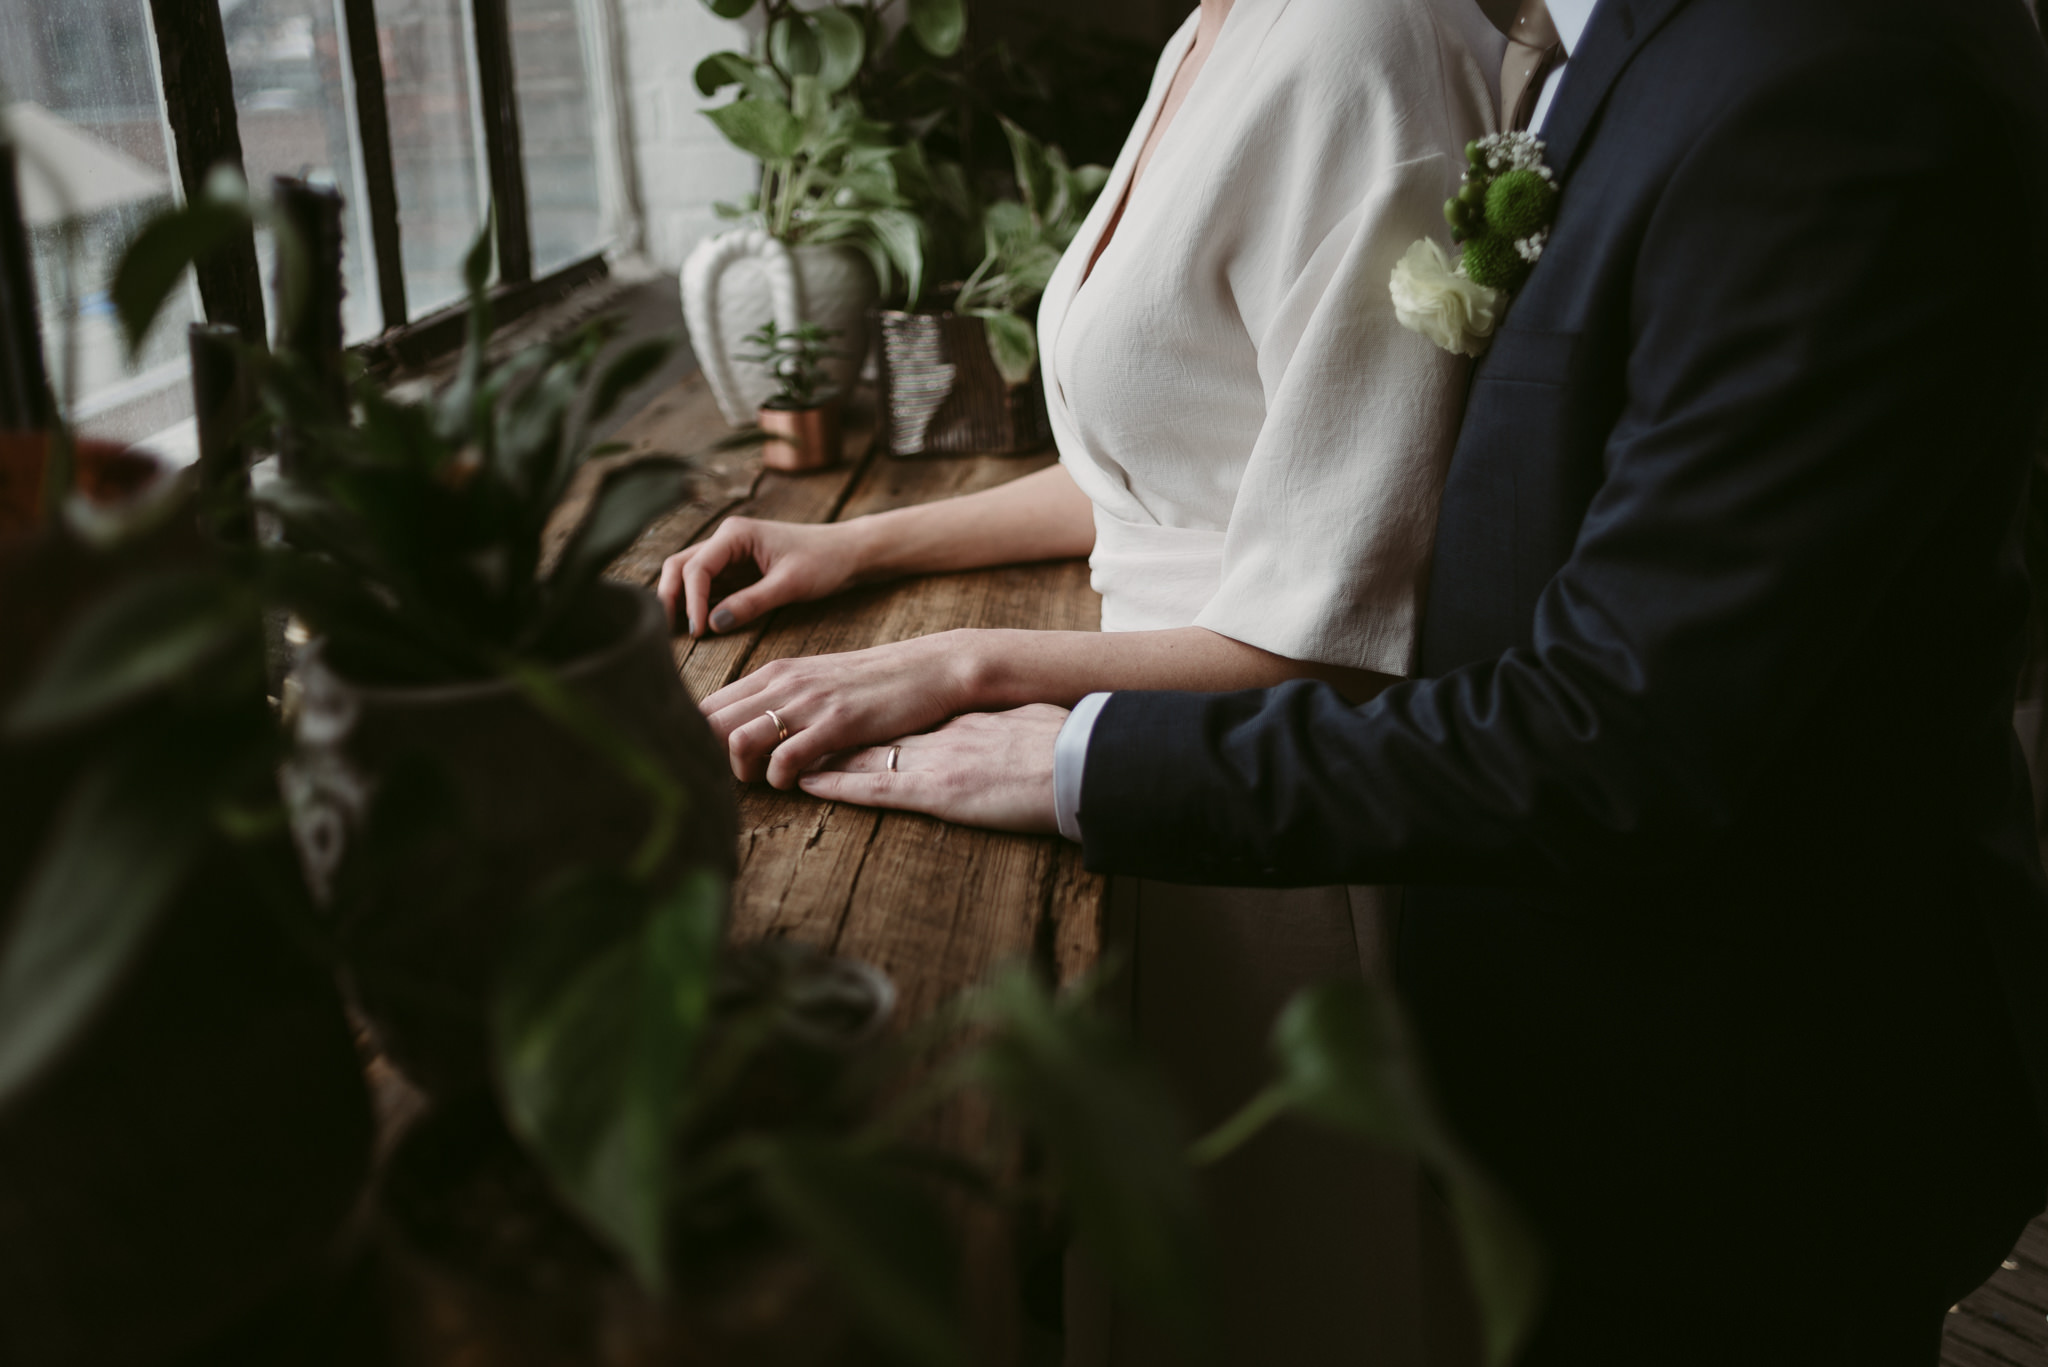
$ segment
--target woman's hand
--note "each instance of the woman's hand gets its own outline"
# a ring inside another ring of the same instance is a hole
[[[674,627],[680,615],[691,636],[736,630],[778,606],[823,598],[850,586],[863,571],[862,536],[851,523],[795,524],[736,517],[728,518],[707,540],[667,558],[656,590]],[[759,580],[723,598],[714,608],[711,593],[719,575],[751,568],[759,572]]]
[[[766,780],[778,789],[792,788],[801,774],[834,753],[925,730],[977,706],[979,662],[975,631],[953,631],[860,651],[774,661],[706,698],[701,706],[715,734],[726,744],[734,774],[743,781]],[[788,735],[778,740],[778,724]]]

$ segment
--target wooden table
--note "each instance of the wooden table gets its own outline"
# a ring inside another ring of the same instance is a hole
[[[1104,881],[1081,870],[1078,850],[1060,840],[993,835],[914,816],[880,813],[752,786],[740,789],[740,870],[735,893],[735,937],[746,940],[786,936],[874,963],[892,974],[913,1017],[1008,961],[1030,958],[1063,983],[1092,964],[1100,946]],[[955,627],[1097,628],[1100,609],[1081,562],[928,577],[854,592],[822,604],[785,609],[743,634],[675,643],[677,665],[694,696],[701,697],[772,659],[865,647]],[[652,586],[667,555],[705,536],[731,514],[820,523],[990,487],[1050,464],[1053,455],[896,460],[874,449],[872,420],[861,414],[848,428],[846,461],[832,470],[799,477],[765,472],[752,452],[709,457],[700,498],[657,524],[614,568],[614,576]],[[1943,1367],[2048,1367],[2048,1215],[2028,1232],[2003,1269],[1950,1316]],[[699,375],[662,396],[620,432],[636,454],[699,452],[729,432]],[[1000,1334],[983,1357],[991,1363],[1014,1358],[1015,1334]],[[947,1127],[966,1139],[978,1118],[961,1113]]]
[[[1079,849],[1058,838],[1003,836],[922,817],[834,803],[759,785],[738,785],[739,865],[733,900],[733,937],[740,942],[785,937],[876,965],[895,979],[901,1020],[913,1021],[1009,962],[1030,961],[1049,979],[1065,985],[1094,964],[1100,947],[1106,883],[1082,870]],[[694,698],[701,698],[771,660],[863,648],[958,627],[1096,630],[1100,605],[1081,560],[925,577],[861,589],[819,603],[780,609],[741,633],[673,643],[679,672]],[[704,456],[697,500],[657,522],[611,570],[613,577],[652,587],[667,556],[708,535],[729,515],[822,523],[989,488],[1052,464],[1053,454],[894,459],[879,449],[871,410],[855,410],[847,423],[844,460],[833,469],[800,476],[766,471],[752,450]],[[1016,1233],[991,1217],[974,1217],[963,1228],[976,1361],[997,1367],[1016,1362],[1029,1328],[1017,1320]],[[630,449],[619,462],[659,453],[696,455],[730,433],[700,374],[651,403],[616,434]],[[994,1135],[987,1107],[966,1097],[937,1114],[926,1136],[942,1145],[981,1151]]]
[[[1092,963],[1098,948],[1104,881],[1082,871],[1078,849],[1059,839],[997,835],[915,816],[832,803],[752,784],[739,790],[740,862],[734,902],[734,934],[742,940],[787,936],[874,964],[893,975],[912,1018],[1006,962],[1031,957],[1063,983]],[[774,659],[864,648],[961,626],[1096,630],[1100,609],[1082,561],[1068,561],[928,577],[857,590],[821,603],[781,609],[743,633],[674,642],[677,667],[698,699]],[[1054,455],[896,459],[877,449],[871,412],[855,411],[847,424],[845,460],[830,470],[798,476],[766,471],[752,450],[704,457],[705,480],[696,500],[657,523],[613,568],[614,577],[652,586],[666,556],[708,535],[727,516],[827,522],[984,489],[1045,467]],[[632,419],[617,435],[633,449],[622,460],[653,453],[696,454],[730,433],[700,374],[684,381]]]

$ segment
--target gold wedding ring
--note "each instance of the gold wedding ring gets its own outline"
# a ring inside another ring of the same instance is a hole
[[[789,735],[789,730],[774,709],[764,709],[765,714],[769,720],[777,726],[777,744],[786,741]]]
[[[892,745],[889,749],[886,759],[886,767],[888,772],[893,773],[899,772],[899,760],[902,750],[902,745]]]

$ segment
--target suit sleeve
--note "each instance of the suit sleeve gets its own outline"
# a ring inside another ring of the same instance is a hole
[[[1186,881],[1294,885],[1376,881],[1550,880],[1711,849],[1762,797],[1773,757],[1810,721],[1846,651],[1872,631],[1921,552],[1977,504],[2017,494],[2035,409],[2012,395],[2040,378],[2035,334],[2045,298],[2040,207],[2019,202],[2003,251],[1978,229],[1992,187],[2039,184],[2010,160],[2011,134],[1985,96],[1931,69],[1927,53],[1846,45],[1838,54],[1753,94],[1702,134],[1672,172],[1639,243],[1623,409],[1605,447],[1604,475],[1567,561],[1539,597],[1529,647],[1395,688],[1355,709],[1320,684],[1228,695],[1117,693],[1094,727],[1080,814],[1089,867]],[[1900,641],[1901,668],[1927,667]]]

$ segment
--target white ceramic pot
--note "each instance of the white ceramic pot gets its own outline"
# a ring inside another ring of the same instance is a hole
[[[832,384],[842,390],[851,388],[869,349],[867,312],[880,296],[871,266],[859,252],[848,247],[803,245],[792,249],[760,229],[736,229],[705,240],[691,253],[682,271],[683,308],[692,346],[725,418],[736,427],[752,422],[759,406],[776,392],[776,382],[763,366],[739,360],[735,353],[748,349],[744,338],[772,318],[785,331],[807,321],[840,332],[833,345],[839,354],[825,364]]]

